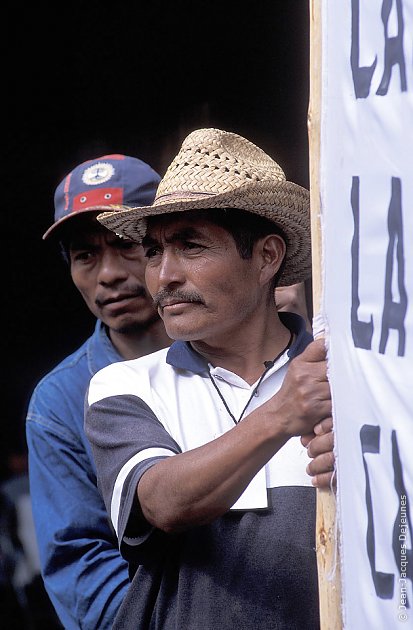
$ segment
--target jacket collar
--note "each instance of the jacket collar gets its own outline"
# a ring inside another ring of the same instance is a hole
[[[109,364],[123,360],[121,356],[114,347],[107,334],[105,325],[99,320],[97,320],[94,333],[88,340],[88,352],[87,350],[88,366],[89,370],[92,375]]]

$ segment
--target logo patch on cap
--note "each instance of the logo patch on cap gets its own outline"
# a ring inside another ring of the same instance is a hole
[[[109,181],[113,176],[115,171],[113,165],[109,163],[105,162],[98,162],[85,170],[82,176],[82,180],[85,184],[90,185],[97,185]]]

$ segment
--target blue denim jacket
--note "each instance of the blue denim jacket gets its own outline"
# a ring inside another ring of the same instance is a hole
[[[26,429],[29,453],[29,468],[32,503],[43,577],[47,591],[65,629],[86,629],[91,630],[111,628],[116,612],[124,596],[129,583],[127,565],[119,554],[116,538],[109,522],[104,504],[96,485],[96,473],[89,444],[84,433],[84,397],[91,377],[103,367],[121,359],[108,338],[102,323],[98,321],[93,335],[76,351],[66,358],[40,381],[33,392],[28,411]]]

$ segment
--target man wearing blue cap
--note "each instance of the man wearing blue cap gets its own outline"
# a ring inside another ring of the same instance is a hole
[[[98,223],[95,216],[103,209],[113,209],[118,204],[134,207],[151,204],[160,178],[154,170],[139,159],[122,155],[108,155],[79,164],[62,180],[55,193],[55,221],[42,237],[59,243],[68,262],[72,279],[97,321],[94,333],[83,345],[45,376],[34,390],[27,415],[27,433],[31,495],[43,577],[47,591],[65,629],[110,629],[129,582],[126,562],[121,557],[97,486],[95,469],[83,427],[83,408],[86,389],[93,374],[104,366],[123,359],[141,356],[169,345],[163,324],[154,308],[144,282],[144,259],[141,246],[126,239],[121,239]]]

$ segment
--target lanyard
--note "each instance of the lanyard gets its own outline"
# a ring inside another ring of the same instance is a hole
[[[273,367],[276,362],[286,351],[291,345],[293,338],[293,333],[291,333],[290,338],[285,348],[271,361],[265,361],[264,363],[265,369],[258,381],[258,382],[239,417],[237,420],[231,411],[222,393],[216,383],[209,369],[209,376],[212,383],[220,398],[224,405],[226,410],[236,426],[239,423],[244,415],[252,399],[257,393],[260,385],[263,379],[269,370]]]

